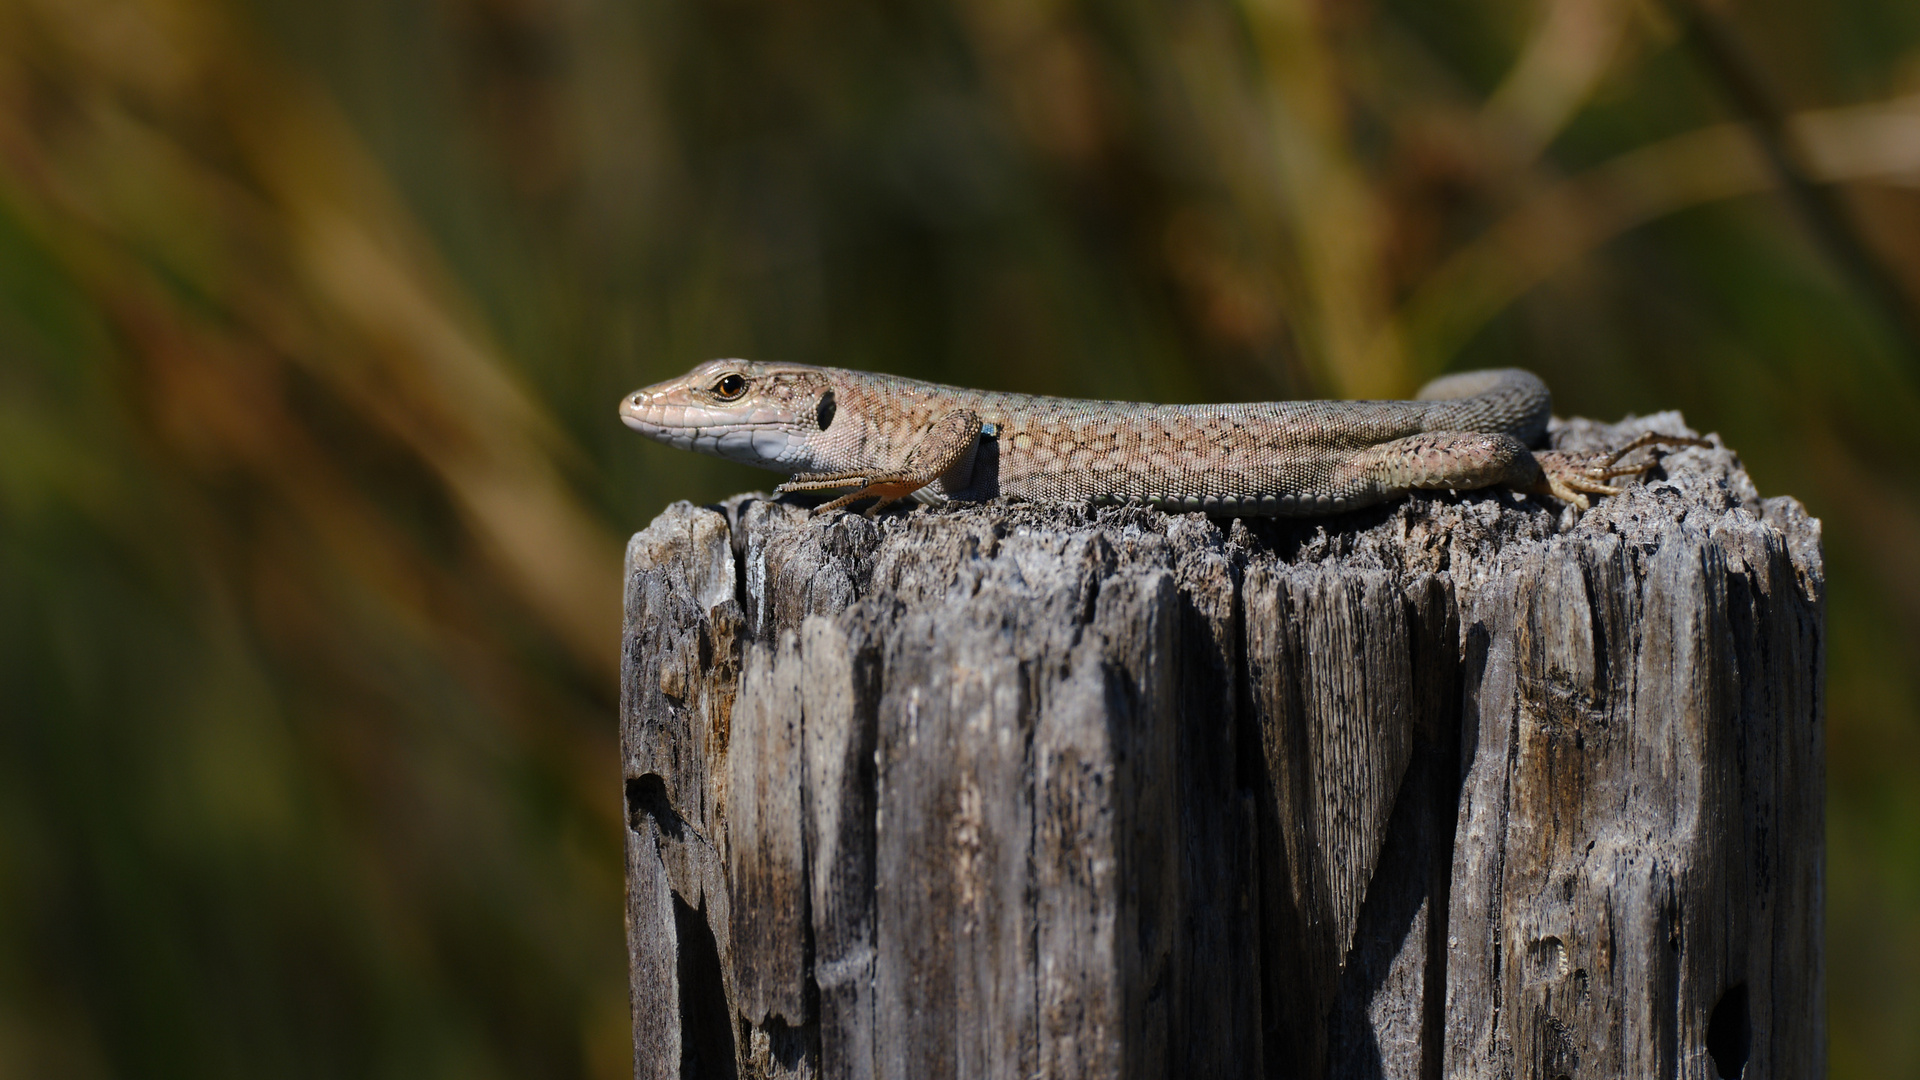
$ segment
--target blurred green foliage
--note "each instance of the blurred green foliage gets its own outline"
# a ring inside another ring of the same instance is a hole
[[[619,540],[677,497],[710,500],[769,478],[629,438],[612,413],[621,393],[720,354],[841,364],[998,388],[1166,401],[1403,393],[1442,369],[1517,363],[1546,375],[1564,412],[1604,417],[1675,407],[1743,452],[1764,492],[1797,494],[1825,521],[1830,578],[1828,975],[1835,1076],[1920,1075],[1920,502],[1920,7],[1906,0],[1420,2],[971,0],[659,3],[651,0],[0,0],[0,866],[0,1076],[627,1076],[615,696]]]

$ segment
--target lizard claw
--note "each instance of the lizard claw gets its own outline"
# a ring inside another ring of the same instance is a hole
[[[857,489],[813,508],[812,515],[834,511],[868,498],[878,500],[863,513],[870,518],[886,506],[908,495],[923,485],[898,474],[877,474],[858,471],[838,473],[802,473],[773,489],[776,495],[853,487]]]
[[[1535,456],[1542,468],[1542,480],[1533,490],[1550,495],[1584,512],[1591,504],[1587,496],[1612,496],[1620,494],[1622,489],[1606,482],[1618,477],[1644,474],[1654,466],[1654,460],[1624,467],[1617,464],[1627,454],[1650,445],[1712,447],[1713,443],[1703,438],[1648,432],[1619,449],[1599,455],[1581,455],[1558,451],[1537,451]]]
[[[868,472],[863,471],[847,471],[824,473],[799,473],[774,488],[774,495],[782,495],[791,493],[819,491],[852,486],[863,487],[871,482]]]

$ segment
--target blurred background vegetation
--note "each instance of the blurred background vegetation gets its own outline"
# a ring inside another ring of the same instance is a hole
[[[836,363],[1004,389],[1172,401],[1401,394],[1445,369],[1517,363],[1547,376],[1562,412],[1604,417],[1676,407],[1741,451],[1765,494],[1795,494],[1825,521],[1830,578],[1828,974],[1834,1076],[1920,1076],[1920,251],[1920,6],[1909,0],[1170,0],[699,0],[0,0],[0,1077],[629,1076],[614,706],[620,540],[677,497],[710,500],[771,478],[640,442],[613,418],[621,393],[719,355]]]

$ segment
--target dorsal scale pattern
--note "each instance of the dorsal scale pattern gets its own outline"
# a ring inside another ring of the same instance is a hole
[[[1349,468],[1360,450],[1430,431],[1505,434],[1530,447],[1543,440],[1552,402],[1546,385],[1528,371],[1506,370],[1449,377],[1430,385],[1426,392],[1450,397],[1409,401],[1320,401],[1201,405],[1167,405],[1072,399],[974,390],[864,372],[844,385],[841,405],[870,420],[858,428],[821,433],[830,456],[857,459],[909,442],[941,413],[957,408],[972,409],[995,433],[983,437],[983,449],[997,461],[952,490],[933,484],[919,496],[927,502],[1005,496],[1043,501],[1082,501],[1289,515],[1326,514],[1376,502],[1386,494],[1376,481]]]

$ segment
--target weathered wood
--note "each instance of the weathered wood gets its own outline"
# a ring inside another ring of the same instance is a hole
[[[1811,1076],[1821,1072],[1822,592],[1818,526],[1791,499],[1759,500],[1730,452],[1674,454],[1665,473],[1580,519],[1505,494],[1426,498],[1320,523],[1225,522],[1146,511],[998,505],[863,520],[743,497],[717,508],[672,507],[630,544],[622,707],[636,1076],[1063,1077]],[[1624,439],[1672,415],[1610,429],[1575,421],[1557,433],[1564,444]]]

